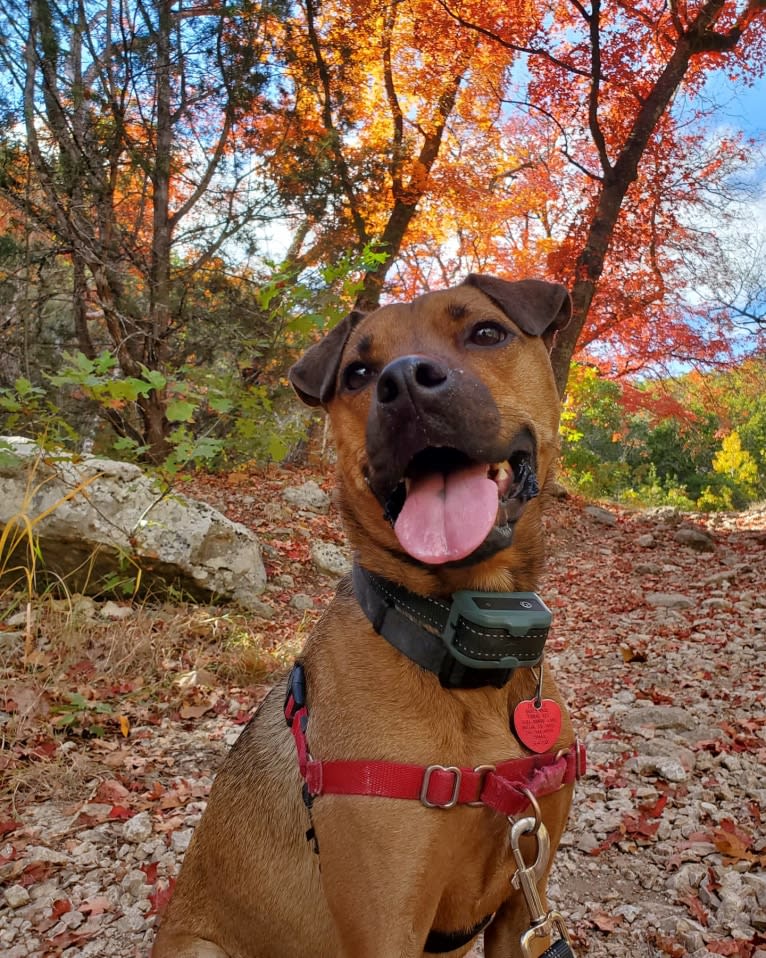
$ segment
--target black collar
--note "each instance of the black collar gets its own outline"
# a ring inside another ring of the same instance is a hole
[[[475,688],[484,686],[503,687],[516,669],[492,667],[491,662],[513,654],[521,667],[533,667],[541,662],[548,629],[534,631],[522,637],[513,636],[507,630],[483,627],[460,618],[455,631],[454,644],[459,644],[465,653],[481,662],[481,667],[472,667],[457,659],[442,637],[450,617],[451,604],[443,600],[416,594],[372,573],[355,563],[353,568],[352,579],[356,599],[375,630],[400,652],[422,667],[437,675],[445,688]]]

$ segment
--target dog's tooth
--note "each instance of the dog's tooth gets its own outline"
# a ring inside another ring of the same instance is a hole
[[[501,481],[509,477],[510,475],[509,466],[508,462],[497,466],[497,473],[495,477],[496,480]]]

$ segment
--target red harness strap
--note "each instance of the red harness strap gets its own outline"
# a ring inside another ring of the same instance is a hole
[[[529,792],[537,798],[549,794],[581,777],[585,769],[585,748],[579,741],[566,750],[535,755],[474,768],[435,765],[425,766],[379,761],[350,760],[319,761],[310,757],[306,736],[308,709],[289,692],[285,707],[285,714],[296,744],[300,771],[312,796],[327,794],[364,795],[419,800],[428,807],[449,808],[460,804],[486,806],[505,816],[516,815],[529,806]]]

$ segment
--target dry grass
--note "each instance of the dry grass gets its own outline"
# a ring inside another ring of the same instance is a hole
[[[316,579],[309,558],[308,543],[318,535],[332,535],[332,519],[319,516],[297,521],[281,498],[286,481],[303,482],[309,475],[299,471],[258,471],[259,507],[244,507],[239,484],[216,477],[196,477],[193,492],[256,530],[266,551],[269,580],[288,573],[292,584],[270,585],[264,596],[275,612],[271,621],[230,608],[217,608],[179,601],[177,595],[153,595],[97,602],[73,588],[74,579],[54,581],[42,595],[37,592],[48,581],[37,575],[41,563],[36,531],[41,516],[33,515],[34,492],[44,480],[38,467],[31,469],[26,496],[16,516],[0,533],[0,801],[88,795],[94,783],[111,774],[104,759],[107,747],[132,748],[136,726],[155,727],[162,717],[184,722],[189,711],[217,700],[220,707],[236,698],[245,708],[263,694],[256,688],[290,665],[319,614],[319,608],[303,613],[290,605],[294,592],[311,592],[319,606],[328,599],[334,583]],[[88,578],[78,569],[78,582]]]
[[[94,737],[121,741],[125,729],[156,718],[157,713],[175,712],[209,694],[211,688],[248,687],[262,683],[291,663],[314,619],[306,616],[287,643],[272,643],[267,624],[241,613],[194,605],[97,603],[82,594],[58,598],[47,595],[28,601],[25,594],[7,592],[0,596],[0,802],[57,796],[63,800],[88,793],[95,782],[109,774]],[[93,749],[60,748],[67,738],[77,741],[93,738]],[[32,638],[33,651],[26,652]]]

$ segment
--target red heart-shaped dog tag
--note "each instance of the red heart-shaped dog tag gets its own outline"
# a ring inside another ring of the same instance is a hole
[[[561,729],[562,715],[560,707],[554,700],[543,699],[537,704],[536,699],[523,700],[515,707],[513,715],[513,722],[516,734],[520,741],[528,748],[537,753],[542,753],[548,751],[558,738]]]

